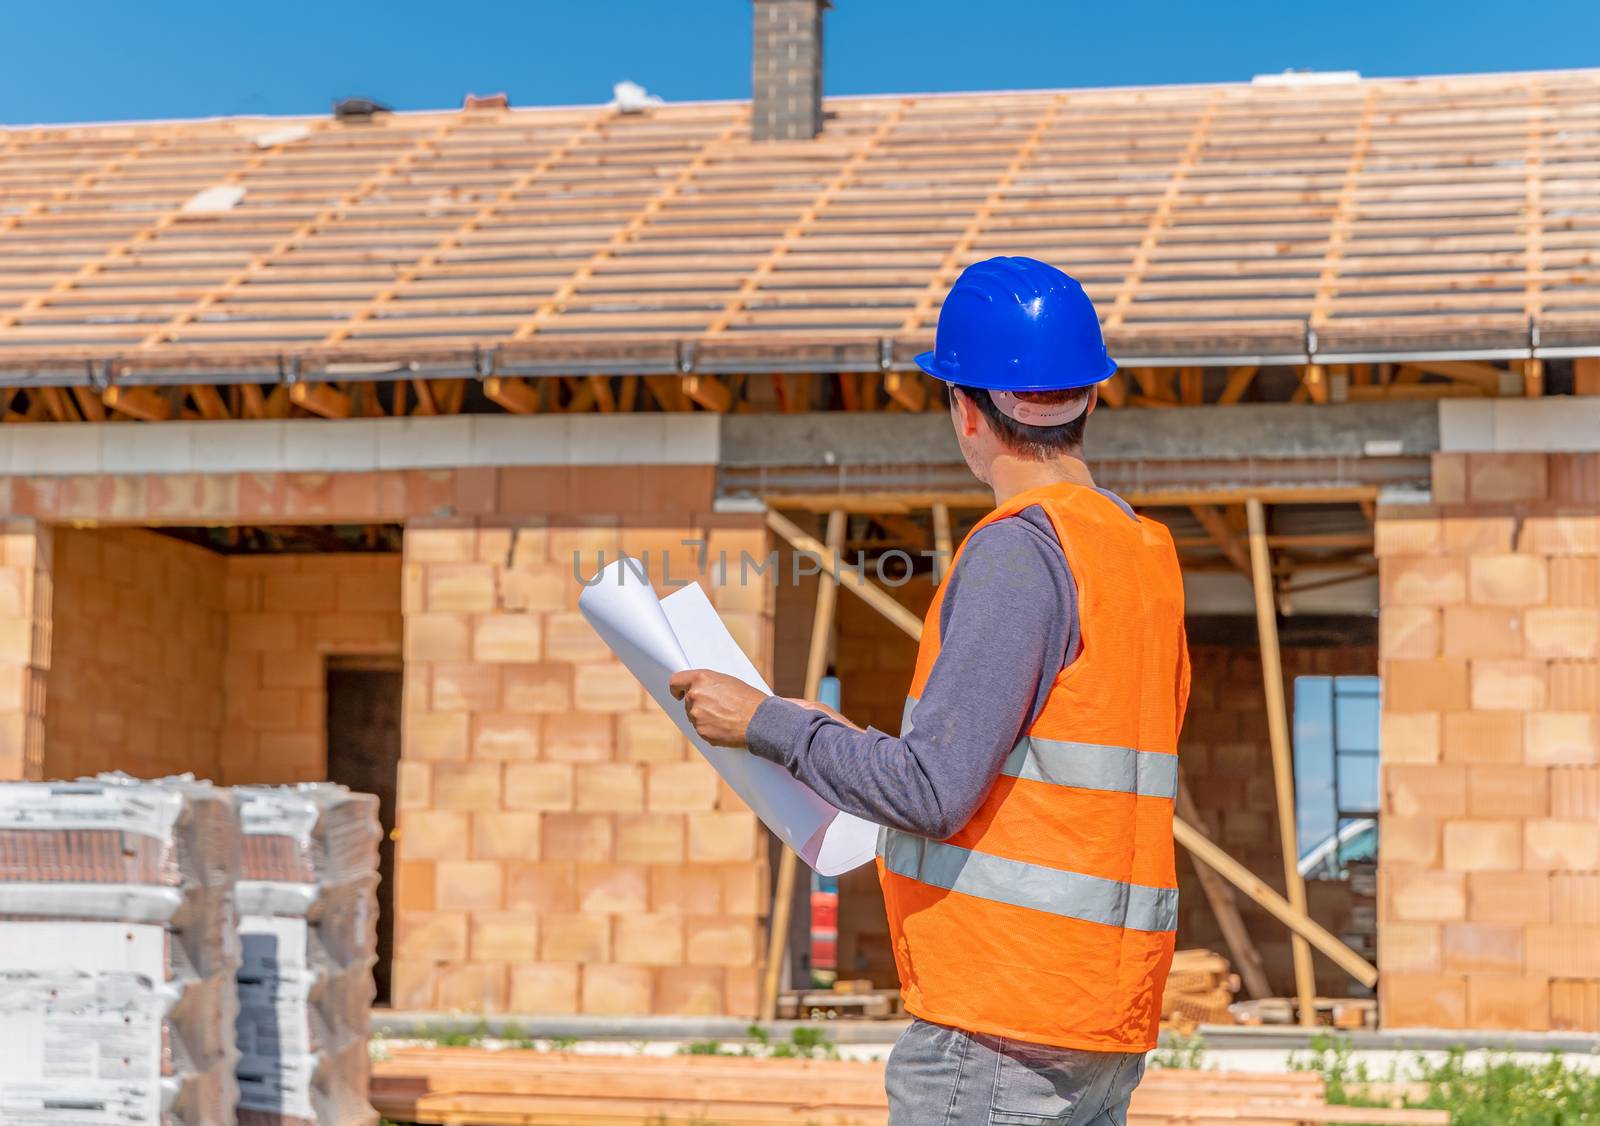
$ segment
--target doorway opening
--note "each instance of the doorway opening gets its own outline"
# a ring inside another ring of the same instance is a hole
[[[327,767],[329,780],[378,797],[382,836],[380,842],[377,935],[377,962],[374,968],[377,1005],[389,1003],[393,942],[394,832],[398,768],[401,750],[402,671],[399,661],[386,658],[333,658],[328,659],[325,677],[327,704]]]

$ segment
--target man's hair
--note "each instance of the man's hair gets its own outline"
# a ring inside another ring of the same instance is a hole
[[[949,393],[959,390],[976,406],[1000,441],[1010,452],[1030,460],[1045,461],[1078,451],[1082,446],[1088,414],[1087,410],[1071,421],[1057,426],[1035,426],[1022,424],[1002,413],[986,389],[953,384]],[[1031,402],[1054,405],[1073,402],[1089,395],[1091,388],[1017,393],[1017,398]]]

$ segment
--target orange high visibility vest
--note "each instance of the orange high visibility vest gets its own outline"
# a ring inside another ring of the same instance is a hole
[[[976,529],[1037,504],[1048,514],[1076,584],[1081,648],[1057,676],[1043,707],[968,824],[942,843],[887,828],[880,833],[878,865],[906,1010],[946,1026],[1047,1045],[1098,1051],[1143,1052],[1156,1046],[1161,997],[1174,949],[1177,897],[1172,826],[1177,782],[1177,740],[1190,689],[1181,579],[1173,540],[1165,526],[1128,514],[1106,495],[1074,484],[1025,491],[978,522]],[[940,653],[941,586],[927,613],[902,734],[915,722],[914,706]]]

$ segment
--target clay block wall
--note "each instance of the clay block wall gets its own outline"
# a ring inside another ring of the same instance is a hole
[[[766,553],[767,535],[758,518],[709,515],[710,473],[699,471],[668,499],[700,505],[673,512],[664,503],[629,505],[604,491],[610,470],[577,470],[575,489],[594,489],[590,511],[623,506],[623,515],[410,523],[405,533],[403,591],[406,682],[401,777],[393,1006],[397,1008],[629,1015],[651,1013],[754,1015],[759,947],[768,894],[766,844],[758,822],[613,658],[576,610],[577,574],[593,573],[600,554],[647,553],[660,592],[665,565],[674,580],[699,579],[757,667],[770,668],[772,580],[739,582],[739,552]],[[726,550],[734,562],[726,583],[701,564]],[[705,540],[705,556],[683,539]]]
[[[400,645],[399,556],[370,554],[226,556],[142,528],[74,529],[56,529],[53,659],[46,692],[44,777],[69,778],[116,768],[143,777],[188,771],[224,784],[309,781],[326,777],[324,663],[329,655],[399,655]]]
[[[1380,510],[1376,541],[1381,560],[1384,709],[1380,892],[1381,1017],[1390,1026],[1600,1030],[1600,456],[1546,454],[1435,455],[1432,507],[1386,506]]]
[[[1281,894],[1285,885],[1259,650],[1255,647],[1191,646],[1192,681],[1189,707],[1180,743],[1180,765],[1207,835]],[[1370,647],[1350,646],[1338,648],[1286,647],[1281,651],[1285,688],[1292,715],[1296,676],[1372,675],[1377,670],[1377,655]],[[1180,895],[1178,941],[1179,947],[1208,947],[1226,955],[1229,951],[1186,851],[1178,849]],[[1291,943],[1286,928],[1241,893],[1235,902],[1262,956],[1273,992],[1286,997],[1294,993]],[[1337,934],[1350,927],[1351,895],[1346,881],[1307,881],[1308,910],[1318,922]],[[1325,996],[1349,996],[1350,978],[1322,956],[1312,952],[1318,991]]]
[[[223,593],[226,559],[203,548],[143,529],[58,529],[54,533],[53,654],[46,693],[44,777],[68,779],[116,769],[144,777],[191,771],[206,778],[218,778],[223,726],[222,668],[227,622]]]
[[[227,624],[225,657],[221,662],[226,736],[218,765],[223,784],[286,783],[326,778],[326,724],[325,665],[330,656],[399,657],[401,640],[400,557],[394,553],[245,555],[227,557],[222,592]]]

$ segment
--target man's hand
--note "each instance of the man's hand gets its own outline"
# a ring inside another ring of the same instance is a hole
[[[747,745],[747,729],[759,705],[767,698],[765,694],[734,677],[705,669],[692,669],[675,674],[668,683],[673,696],[684,701],[687,716],[700,736],[713,745],[739,748]]]

